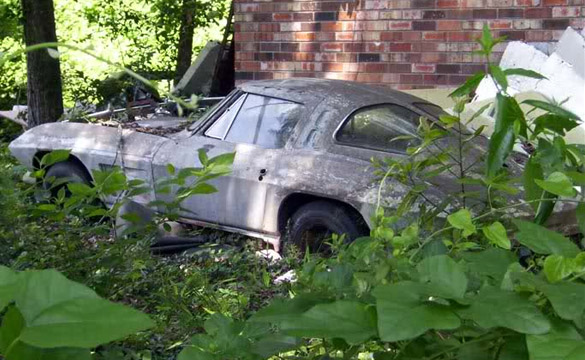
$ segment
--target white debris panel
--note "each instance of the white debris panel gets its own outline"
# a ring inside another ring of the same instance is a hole
[[[548,79],[540,80],[517,76],[510,77],[508,93],[515,96],[525,93],[538,93],[550,101],[561,103],[563,107],[575,113],[585,121],[585,30],[581,34],[569,27],[564,33],[554,48],[554,52],[548,55],[529,44],[521,42],[509,42],[500,62],[500,67],[504,69],[515,68],[522,68],[536,71]],[[486,78],[481,83],[476,92],[476,96],[471,105],[482,103],[495,97],[497,91],[492,78]],[[569,140],[585,144],[585,124],[567,134]]]

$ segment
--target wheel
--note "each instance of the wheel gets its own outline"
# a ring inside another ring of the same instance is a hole
[[[42,185],[45,190],[49,190],[52,197],[56,197],[59,190],[64,187],[68,183],[84,183],[88,185],[91,185],[91,180],[88,176],[85,170],[75,163],[69,162],[61,162],[55,164],[48,169],[45,175]],[[50,181],[48,180],[53,178],[56,180]]]
[[[324,244],[326,240],[330,238],[332,234],[345,234],[347,242],[353,240],[361,236],[366,235],[367,229],[361,218],[351,213],[344,206],[326,201],[315,201],[302,206],[293,215],[290,220],[289,229],[287,236],[287,240],[296,245],[302,253],[308,249],[311,253],[320,252],[326,254],[329,252],[328,246]]]

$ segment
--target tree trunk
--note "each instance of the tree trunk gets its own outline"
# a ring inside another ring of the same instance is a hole
[[[195,25],[195,21],[194,17],[196,9],[196,0],[183,0],[181,22],[178,47],[177,65],[175,75],[175,85],[180,81],[189,68],[191,64],[193,52],[193,41]]]
[[[60,70],[60,63],[58,58],[53,58],[46,49],[27,52],[27,85],[28,107],[28,126],[33,127],[45,123],[57,121],[63,113],[62,84]],[[21,0],[24,18],[25,41],[27,46],[49,42],[57,42],[53,4],[53,0]]]

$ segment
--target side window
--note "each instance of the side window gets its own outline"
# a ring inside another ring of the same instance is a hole
[[[242,95],[213,123],[205,133],[205,135],[211,137],[219,139],[223,139],[225,136],[234,118],[237,114],[246,96]]]
[[[230,142],[239,143],[255,144],[267,148],[279,148],[283,147],[290,136],[302,113],[303,106],[299,104],[279,99],[249,94],[246,99],[230,129],[229,129],[225,140]]]
[[[414,146],[420,142],[417,133],[417,127],[419,123],[420,115],[401,106],[395,105],[380,105],[362,109],[353,114],[343,126],[337,135],[337,140],[346,144],[386,151],[390,151],[405,152],[408,147]],[[413,138],[399,138],[399,137],[411,136]]]

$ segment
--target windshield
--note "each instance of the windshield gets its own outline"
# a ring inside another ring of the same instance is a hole
[[[218,102],[212,106],[198,119],[192,124],[190,125],[188,129],[189,131],[193,131],[197,126],[207,120],[221,107],[226,103],[232,99],[234,95],[235,94],[239,92],[240,91],[236,89],[229,94],[222,100]]]

